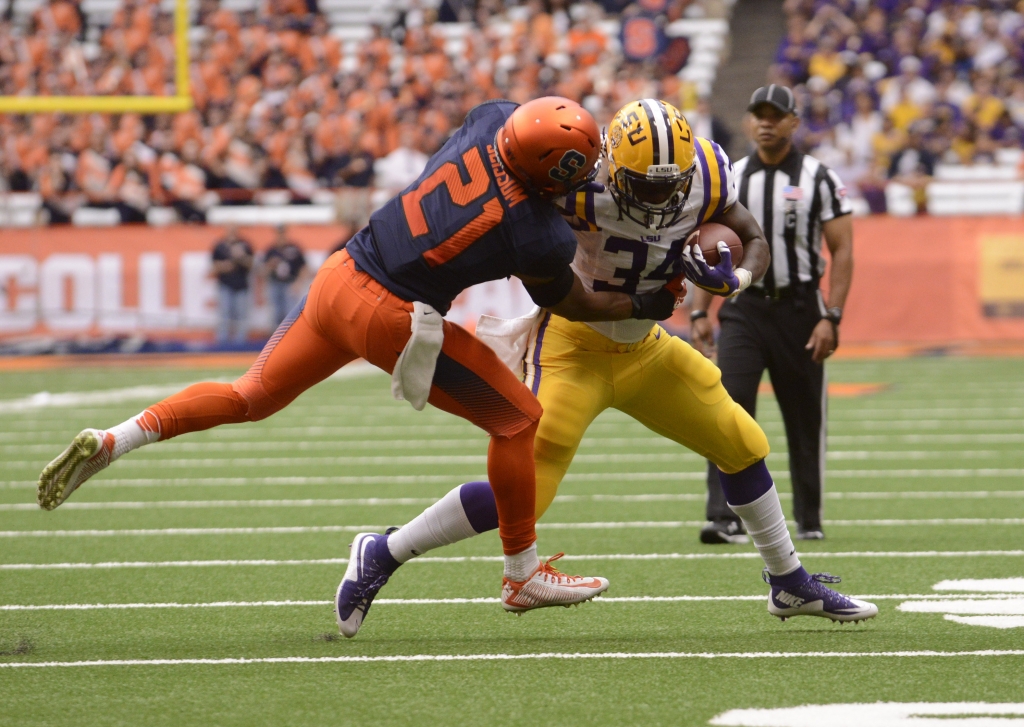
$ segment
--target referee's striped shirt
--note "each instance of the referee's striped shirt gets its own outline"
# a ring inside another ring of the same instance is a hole
[[[739,200],[758,221],[771,247],[771,263],[761,283],[755,285],[763,288],[766,294],[773,295],[797,282],[815,288],[825,270],[825,262],[821,255],[823,223],[853,211],[845,187],[834,172],[816,159],[794,149],[776,166],[765,165],[756,153],[737,162],[734,167],[739,183]]]

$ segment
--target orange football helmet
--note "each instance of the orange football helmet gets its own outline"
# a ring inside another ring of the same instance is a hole
[[[523,104],[512,113],[496,134],[496,145],[505,169],[530,190],[548,198],[566,194],[596,177],[601,143],[600,131],[592,115],[576,102],[562,97],[550,96],[536,99]]]

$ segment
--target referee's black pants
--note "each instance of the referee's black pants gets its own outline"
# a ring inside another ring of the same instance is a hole
[[[818,289],[810,288],[790,297],[773,300],[754,290],[748,290],[723,305],[719,313],[721,329],[718,344],[718,362],[725,390],[752,416],[756,416],[757,392],[763,372],[767,368],[785,426],[788,446],[795,520],[801,530],[821,530],[822,493],[827,405],[823,364],[815,364],[805,347],[813,330],[823,316]],[[708,492],[706,515],[708,520],[739,520],[728,506],[720,484],[717,468],[709,462],[707,480]]]

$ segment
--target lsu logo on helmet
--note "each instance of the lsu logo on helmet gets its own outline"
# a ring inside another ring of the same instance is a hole
[[[642,99],[626,105],[617,112],[608,129],[605,147],[609,176],[609,190],[622,214],[645,227],[658,229],[674,225],[681,215],[691,188],[696,169],[693,133],[682,113],[672,105],[656,99]]]

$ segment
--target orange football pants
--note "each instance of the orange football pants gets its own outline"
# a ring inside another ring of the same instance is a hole
[[[333,254],[318,271],[304,304],[281,324],[250,369],[234,383],[198,383],[148,408],[160,421],[161,440],[223,424],[261,420],[284,408],[301,393],[356,358],[363,358],[390,374],[410,336],[412,304],[391,293],[366,273],[359,272],[347,251]],[[483,342],[459,326],[445,321],[443,342],[428,401],[436,407],[466,419],[491,434],[486,469],[497,503],[500,535],[506,555],[523,551],[535,541],[535,500],[534,437],[543,408],[534,396]]]

